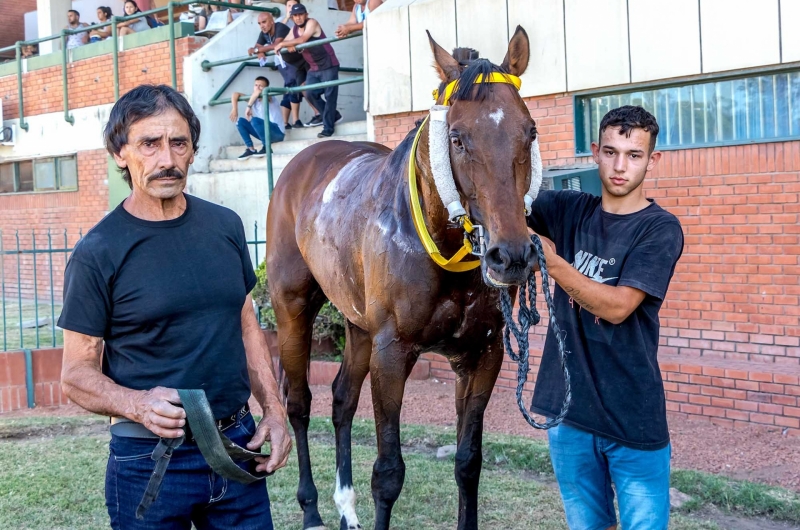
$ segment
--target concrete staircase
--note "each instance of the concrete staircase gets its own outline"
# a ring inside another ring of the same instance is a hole
[[[264,236],[268,198],[268,184],[265,158],[252,158],[241,161],[236,158],[244,151],[244,145],[234,145],[221,148],[219,158],[210,161],[210,173],[193,173],[188,180],[187,191],[191,194],[227,207],[237,212],[243,221],[248,239],[252,238],[254,222],[258,224],[258,237],[262,240]],[[314,143],[330,140],[367,141],[367,121],[354,121],[337,124],[334,137],[323,139],[316,138],[322,127],[305,128],[288,130],[284,141],[273,145],[273,172],[275,183],[282,177],[283,170],[296,154]]]

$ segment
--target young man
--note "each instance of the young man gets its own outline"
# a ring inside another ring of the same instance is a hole
[[[678,219],[644,196],[643,181],[662,156],[654,149],[659,129],[654,117],[641,107],[626,106],[610,111],[601,121],[599,141],[591,146],[602,184],[602,197],[571,191],[543,191],[534,203],[528,224],[536,233],[553,241],[543,245],[548,271],[556,283],[555,312],[563,331],[571,377],[572,403],[563,424],[548,431],[551,457],[570,529],[611,529],[617,525],[611,482],[615,485],[623,529],[664,530],[668,529],[670,449],[664,393],[657,357],[659,334],[658,314],[683,246],[683,233]],[[549,330],[533,397],[532,411],[550,417],[557,416],[566,393],[553,329]]]
[[[234,92],[231,98],[232,108],[230,115],[230,120],[235,123],[240,134],[245,143],[246,149],[237,159],[243,160],[253,157],[264,157],[266,153],[266,140],[263,116],[263,105],[261,95],[263,90],[270,85],[266,77],[259,76],[255,79],[253,92],[248,101],[246,113],[244,118],[238,116],[238,107],[239,99],[245,94]],[[268,101],[270,136],[270,143],[276,143],[284,140],[285,134],[284,124],[280,105],[274,96],[269,96]],[[262,148],[256,152],[252,138],[258,138],[262,144]]]
[[[268,347],[254,313],[250,293],[256,282],[241,219],[229,209],[184,194],[188,171],[199,142],[200,124],[186,99],[168,86],[142,85],[130,91],[113,106],[104,135],[106,144],[133,193],[94,227],[76,246],[65,271],[63,309],[58,324],[64,331],[63,389],[70,399],[88,411],[113,417],[112,424],[127,423],[128,430],[112,432],[106,478],[106,502],[113,529],[180,528],[239,528],[273,530],[267,488],[261,480],[247,485],[221,478],[210,469],[192,436],[186,436],[186,418],[177,389],[204,389],[219,429],[237,444],[255,451],[270,439],[270,458],[260,458],[255,470],[271,472],[285,466],[292,445],[286,429],[286,413],[272,369]],[[140,520],[136,509],[149,487],[160,439],[185,438],[173,449],[159,495]],[[247,405],[251,392],[265,412],[257,428]]]
[[[87,44],[89,41],[89,32],[82,32],[80,33],[67,35],[66,44],[67,49],[75,48]],[[68,10],[68,24],[65,29],[74,30],[88,26],[88,24],[80,22],[80,13],[75,10]]]
[[[310,90],[306,92],[306,96],[313,107],[320,113],[320,117],[315,116],[307,125],[312,126],[323,124],[323,130],[317,136],[323,138],[332,136],[334,132],[334,125],[343,118],[336,108],[338,96],[338,86],[332,86],[322,90]],[[306,82],[309,85],[338,79],[339,63],[331,44],[325,44],[318,46],[303,49],[302,54],[309,66]],[[276,52],[284,48],[291,52],[296,51],[294,47],[300,44],[325,39],[326,35],[316,20],[308,17],[306,6],[298,3],[293,6],[290,13],[295,25],[293,29],[293,39],[284,41],[278,44],[274,48]],[[320,98],[324,91],[325,99]]]
[[[248,55],[256,55],[263,60],[266,53],[274,49],[275,45],[283,42],[290,32],[290,27],[280,22],[275,22],[271,14],[261,12],[258,17],[258,23],[261,30],[256,44],[248,50]],[[279,54],[280,59],[276,58],[276,63],[284,81],[284,87],[288,88],[300,86],[305,82],[308,69],[308,65],[300,52],[285,51]],[[284,94],[281,104],[285,129],[298,128],[304,127],[299,118],[299,108],[302,97],[301,93]]]

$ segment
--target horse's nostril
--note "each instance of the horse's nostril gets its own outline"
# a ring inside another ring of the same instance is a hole
[[[488,266],[500,270],[504,270],[510,265],[511,261],[507,251],[497,246],[494,246],[487,251],[485,258]]]

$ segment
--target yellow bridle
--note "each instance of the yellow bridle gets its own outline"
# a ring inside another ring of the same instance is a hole
[[[415,136],[411,150],[409,164],[409,192],[412,217],[416,231],[426,251],[436,264],[449,272],[464,272],[472,270],[480,266],[480,260],[461,262],[465,257],[473,252],[473,245],[469,238],[465,236],[463,246],[449,259],[445,258],[440,252],[427,229],[419,197],[416,174],[416,150],[423,130],[428,121],[429,115],[420,126]],[[512,84],[518,91],[522,85],[519,77],[512,75],[495,72],[488,75],[486,82],[495,83]],[[448,83],[445,88],[443,104],[448,105],[453,93],[458,88],[458,80]],[[466,234],[472,234],[475,228],[468,216],[464,214],[458,220]],[[480,74],[475,81],[475,85],[484,82],[484,76]],[[434,100],[438,101],[439,93],[438,89],[433,91]]]

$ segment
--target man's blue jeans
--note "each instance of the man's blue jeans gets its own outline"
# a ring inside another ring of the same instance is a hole
[[[157,439],[112,437],[106,475],[106,503],[113,530],[130,529],[189,530],[193,523],[198,530],[212,529],[273,530],[269,498],[265,481],[259,481],[246,485],[224,479],[210,469],[194,441],[188,439],[173,452],[158,497],[145,514],[144,519],[137,520],[135,514],[155,465],[151,455],[157,444]],[[234,425],[225,430],[225,434],[238,445],[245,446],[255,431],[253,416],[249,413]]]
[[[253,150],[253,143],[252,138],[257,138],[265,145],[264,123],[263,119],[253,116],[249,121],[243,117],[239,117],[236,126],[247,148]],[[269,121],[271,142],[272,143],[283,141],[285,134],[280,129],[278,125]]]
[[[615,486],[619,506],[621,525],[624,530],[667,530],[670,506],[669,499],[669,483],[671,446],[653,451],[631,449],[613,441],[576,428],[562,424],[548,431],[551,458],[563,501],[568,525],[571,530],[603,530],[617,523],[614,507],[614,492],[610,484]]]
[[[323,130],[327,132],[333,132],[336,118],[336,108],[338,100],[338,86],[332,86],[321,90],[308,90],[306,93],[308,100],[321,115],[323,120]],[[329,69],[308,72],[306,80],[306,85],[310,85],[339,79],[338,78],[339,67],[335,66]],[[324,92],[325,100],[322,100],[321,96]]]

